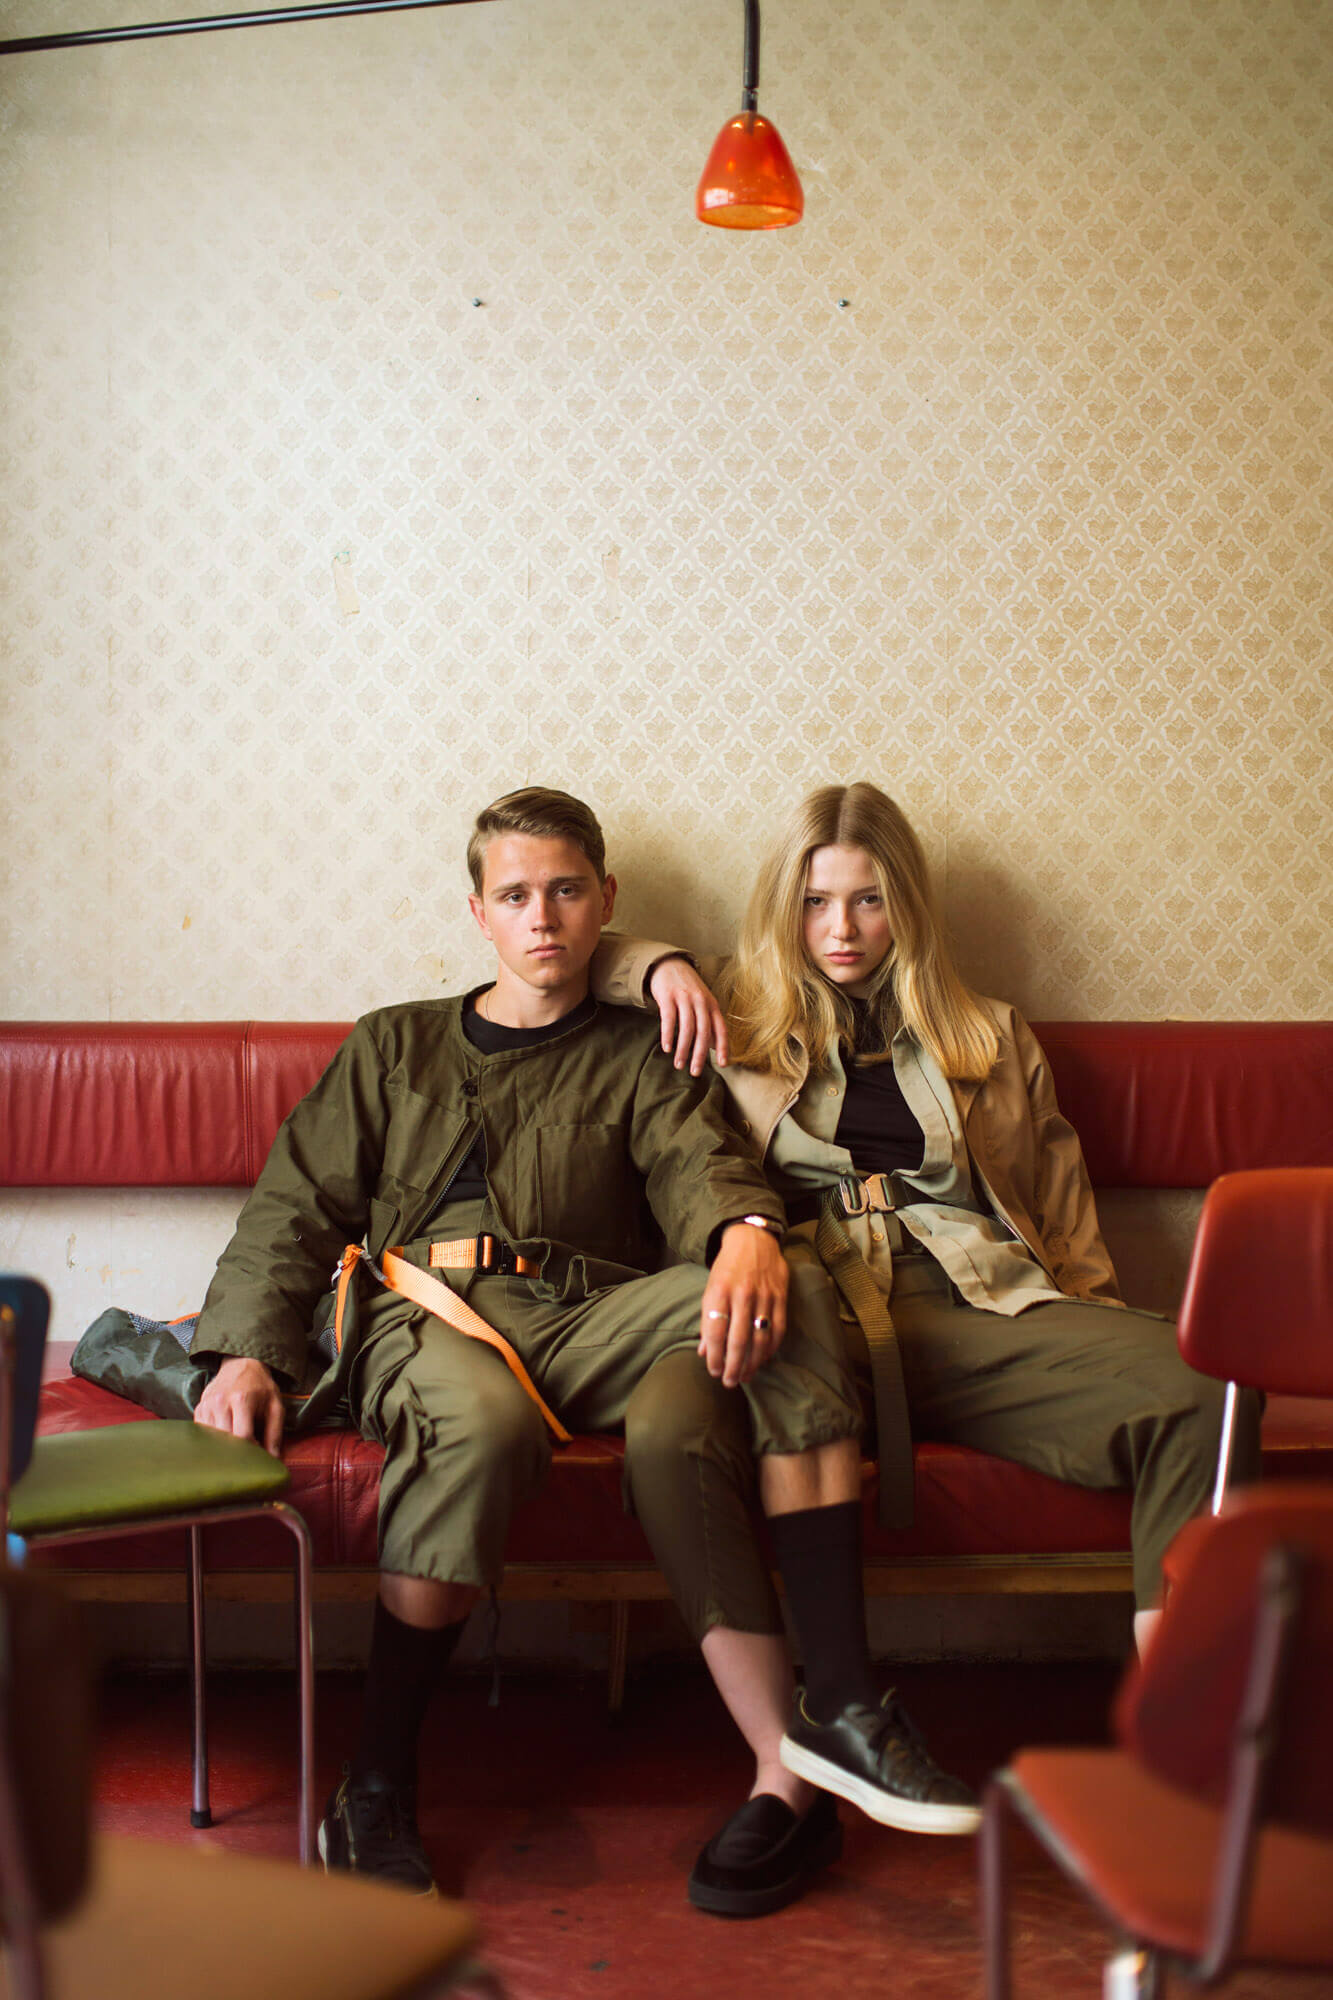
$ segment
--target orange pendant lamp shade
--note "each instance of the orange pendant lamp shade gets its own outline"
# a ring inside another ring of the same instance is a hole
[[[776,127],[757,112],[760,29],[759,0],[744,0],[744,43],[742,109],[724,125],[710,151],[696,194],[696,214],[701,222],[732,229],[763,230],[784,227],[802,220],[803,194],[798,176]]]
[[[702,222],[734,229],[773,229],[800,222],[803,212],[803,195],[800,182],[777,128],[757,111],[743,111],[724,125],[712,147],[696,192],[696,214]]]

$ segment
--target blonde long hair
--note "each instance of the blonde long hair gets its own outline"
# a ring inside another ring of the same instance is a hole
[[[760,867],[721,995],[732,1026],[732,1061],[776,1075],[796,1088],[809,1069],[822,1069],[839,1039],[851,1040],[855,1024],[851,1000],[812,965],[804,944],[804,899],[809,861],[815,850],[829,845],[862,849],[871,861],[894,943],[873,975],[866,998],[874,1041],[886,1052],[900,1021],[930,1051],[949,1080],[980,1079],[989,1074],[998,1056],[997,1030],[978,999],[962,982],[939,924],[924,855],[914,831],[899,807],[873,784],[818,788],[798,805]]]

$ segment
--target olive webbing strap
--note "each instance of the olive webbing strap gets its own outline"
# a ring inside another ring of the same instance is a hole
[[[380,1267],[386,1285],[427,1312],[453,1326],[458,1332],[489,1345],[500,1355],[525,1392],[535,1404],[556,1441],[569,1444],[571,1435],[546,1404],[515,1349],[464,1299],[403,1256],[401,1246],[384,1250]]]
[[[830,1190],[823,1196],[816,1223],[814,1250],[864,1332],[869,1354],[875,1405],[879,1486],[878,1515],[880,1526],[890,1531],[911,1527],[914,1511],[914,1469],[909,1415],[900,1351],[886,1300],[844,1226],[837,1190]]]

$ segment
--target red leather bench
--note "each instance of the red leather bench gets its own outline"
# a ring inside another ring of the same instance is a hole
[[[314,1081],[347,1031],[346,1024],[120,1024],[0,1023],[0,1184],[16,1187],[220,1187],[252,1184],[283,1115]],[[1037,1023],[1063,1109],[1078,1130],[1098,1189],[1200,1189],[1233,1168],[1333,1164],[1333,1024]],[[916,1452],[916,1521],[910,1533],[888,1537],[874,1524],[874,1467],[865,1468],[867,1584],[873,1592],[1124,1589],[1129,1584],[1127,1496],[1083,1491],[963,1448],[922,1443]],[[628,1601],[665,1595],[643,1535],[621,1510],[619,1440],[580,1437],[557,1456],[547,1490],[514,1524],[505,1595],[613,1601],[612,1689],[623,1673]],[[375,1561],[375,1506],[380,1450],[352,1434],[305,1438],[289,1446],[293,1499],[311,1526],[322,1597],[368,1591]],[[1333,1413],[1328,1406],[1274,1398],[1265,1421],[1265,1465],[1270,1474],[1333,1473]],[[213,1594],[259,1597],[286,1591],[286,1544],[250,1528],[209,1531]],[[89,1595],[169,1595],[154,1584],[177,1558],[163,1537],[107,1545],[102,1576],[80,1548],[78,1585]],[[42,1428],[50,1432],[153,1418],[93,1386],[68,1378],[44,1389]]]

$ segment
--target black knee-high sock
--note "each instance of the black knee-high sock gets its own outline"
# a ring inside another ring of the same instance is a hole
[[[767,1520],[773,1547],[785,1585],[805,1674],[807,1711],[815,1721],[829,1721],[851,1700],[873,1705],[880,1698],[867,1643],[861,1555],[861,1506],[857,1500],[772,1516]]]
[[[432,1629],[419,1628],[401,1621],[377,1598],[365,1687],[361,1737],[350,1771],[354,1783],[374,1772],[398,1786],[416,1782],[418,1738],[427,1707],[466,1621]]]

